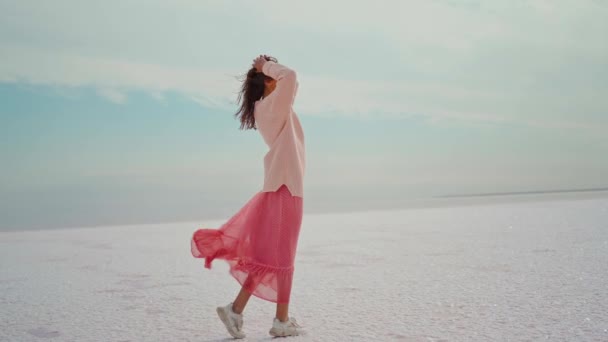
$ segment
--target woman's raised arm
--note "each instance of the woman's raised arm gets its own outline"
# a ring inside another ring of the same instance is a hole
[[[272,113],[279,115],[286,115],[290,112],[297,92],[298,86],[297,76],[295,71],[281,64],[271,61],[266,61],[263,65],[262,72],[276,80],[276,86],[272,93],[268,96]]]

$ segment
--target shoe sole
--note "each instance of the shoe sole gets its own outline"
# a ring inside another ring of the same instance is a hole
[[[225,326],[228,332],[231,336],[235,338],[240,339],[244,338],[245,336],[244,334],[240,334],[236,332],[231,331],[230,326],[230,322],[229,318],[225,312],[224,312],[222,307],[218,307],[217,306],[216,311],[220,319]]]

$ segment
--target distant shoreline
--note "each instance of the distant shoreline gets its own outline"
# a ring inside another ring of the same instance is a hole
[[[543,201],[570,200],[593,198],[608,198],[608,188],[590,188],[586,189],[574,189],[531,191],[483,193],[439,195],[431,197],[415,198],[395,200],[382,200],[348,208],[336,208],[329,211],[322,210],[318,207],[305,211],[305,215],[344,214],[353,213],[360,213],[372,211],[395,211],[428,208],[456,207],[465,206],[480,206],[513,203],[519,203]],[[194,227],[200,227],[204,221],[208,224],[212,223],[219,225],[229,218],[229,213],[225,215],[216,215],[199,218],[150,221],[112,222],[100,224],[87,224],[64,226],[52,225],[24,227],[0,227],[0,235],[4,233],[45,231],[61,229],[102,228],[120,226],[126,228],[130,226],[178,224],[190,224]]]
[[[603,188],[595,188],[573,189],[545,190],[528,191],[510,192],[481,193],[463,194],[451,194],[445,195],[435,196],[435,198],[443,198],[466,197],[477,197],[498,196],[521,195],[549,194],[558,193],[588,192],[595,192],[608,191],[608,187]]]

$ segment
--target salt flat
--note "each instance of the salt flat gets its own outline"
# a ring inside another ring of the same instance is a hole
[[[299,341],[608,341],[608,198],[546,201],[351,213],[305,215],[299,244],[291,308],[293,316],[310,331],[307,336],[289,339]],[[189,245],[192,232],[198,227],[218,227],[224,220],[183,223],[0,233],[0,341],[214,341],[231,340],[213,311],[215,306],[229,302],[238,290],[238,284],[229,276],[225,262],[216,259],[211,270],[204,269],[202,260],[192,258]],[[253,297],[245,312],[245,328],[249,341],[267,340],[275,305]]]

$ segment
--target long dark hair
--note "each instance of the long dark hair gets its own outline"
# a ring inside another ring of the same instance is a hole
[[[240,103],[240,108],[234,115],[240,119],[241,124],[239,129],[253,129],[258,130],[255,124],[254,111],[255,102],[263,96],[265,88],[265,79],[270,77],[261,72],[258,72],[256,68],[252,67],[247,72],[240,81],[242,81],[242,85],[237,97],[237,104]],[[266,59],[274,62],[278,62],[276,58],[267,56]]]

